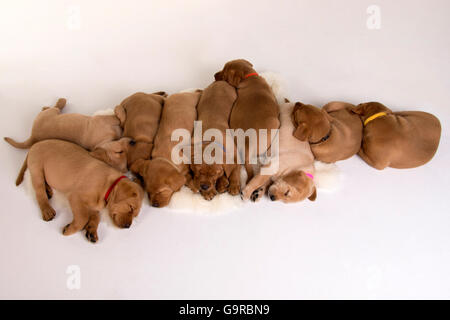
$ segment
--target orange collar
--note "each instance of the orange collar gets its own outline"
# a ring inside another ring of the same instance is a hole
[[[255,73],[246,74],[248,75],[244,76],[244,79],[246,79],[252,76],[258,76],[258,73],[254,72]]]
[[[120,177],[114,181],[107,191],[104,198],[105,202],[107,202],[109,196],[113,189],[118,183],[118,182],[124,178],[128,178],[126,176],[122,176]]]

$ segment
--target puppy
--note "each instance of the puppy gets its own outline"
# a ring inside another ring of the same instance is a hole
[[[110,115],[87,116],[79,114],[61,114],[61,110],[65,107],[66,101],[64,98],[59,99],[54,107],[43,107],[41,111],[36,118],[33,124],[31,136],[24,142],[17,142],[7,136],[3,139],[16,148],[26,149],[31,147],[34,143],[48,139],[57,139],[64,140],[78,144],[88,150],[93,150],[91,155],[105,162],[119,170],[126,171],[126,155],[130,139],[116,140],[121,138],[122,132],[118,118],[114,115]]]
[[[301,141],[308,141],[312,151],[316,159],[323,162],[330,163],[349,158],[358,152],[361,146],[362,134],[362,123],[359,117],[350,110],[355,106],[344,102],[330,102],[320,109],[311,105],[305,105],[298,101],[295,105],[292,117],[295,127],[294,136]]]
[[[128,166],[130,167],[136,160],[140,159],[149,160],[152,151],[154,138],[157,131],[158,125],[160,119],[162,106],[167,95],[165,92],[158,92],[153,94],[149,94],[138,92],[123,100],[120,105],[116,106],[115,111],[116,116],[120,120],[120,124],[123,129],[123,136],[133,138],[128,153]]]
[[[143,178],[144,185],[149,197],[150,203],[153,207],[162,207],[167,206],[174,192],[179,191],[183,185],[192,183],[189,171],[189,164],[185,163],[175,164],[172,160],[172,149],[180,142],[171,140],[172,132],[177,129],[185,129],[192,135],[194,125],[197,115],[196,107],[200,97],[200,92],[189,93],[185,92],[171,95],[166,99],[157,133],[154,142],[154,147],[152,153],[152,160],[137,159],[129,169]],[[189,149],[191,145],[189,140]]]
[[[242,129],[246,131],[253,128],[259,134],[259,130],[266,130],[267,134],[267,147],[259,148],[260,138],[258,134],[256,143],[251,144],[247,139],[244,150],[237,150],[241,154],[245,151],[245,164],[249,179],[253,175],[251,163],[259,156],[264,154],[269,148],[272,140],[271,129],[278,129],[280,124],[278,117],[279,113],[279,107],[270,87],[265,80],[256,73],[251,63],[242,59],[231,61],[225,64],[223,70],[215,74],[215,79],[227,81],[228,83],[237,88],[237,97],[230,116],[230,129]]]
[[[398,168],[412,168],[420,166],[431,160],[436,152],[439,144],[441,132],[441,126],[439,121],[436,117],[429,113],[416,111],[402,112],[393,112],[388,108],[382,104],[377,102],[362,103],[351,110],[360,116],[364,124],[363,140],[361,149],[358,154],[366,163],[375,168],[381,170],[387,167]]]
[[[222,136],[222,140],[220,143],[216,141],[211,142],[207,141],[202,141],[202,155],[206,148],[211,148],[213,157],[216,151],[221,153],[221,158],[222,164],[218,163],[207,164],[203,158],[201,164],[195,164],[193,163],[189,166],[193,173],[193,179],[194,193],[199,191],[206,200],[210,200],[218,193],[228,191],[233,195],[238,195],[240,190],[240,166],[234,162],[231,164],[226,164],[226,154],[227,150],[232,149],[234,155],[235,150],[234,143],[227,146],[226,131],[229,127],[228,123],[232,107],[237,97],[236,89],[224,81],[216,81],[209,85],[203,92],[197,107],[198,118],[197,120],[202,122],[202,137],[206,130],[213,129],[218,130]]]
[[[16,186],[22,182],[24,173],[28,167],[38,203],[45,221],[53,220],[56,211],[49,205],[49,197],[51,197],[53,188],[65,194],[68,198],[73,214],[73,221],[63,229],[63,235],[70,235],[82,230],[86,230],[86,237],[92,242],[98,241],[97,228],[100,219],[99,211],[106,207],[115,225],[121,228],[129,228],[133,219],[139,213],[144,193],[139,185],[122,176],[120,172],[100,161],[90,156],[86,150],[72,143],[60,140],[47,140],[36,143],[32,146],[29,152],[16,181]]]
[[[252,178],[243,190],[242,195],[243,199],[247,200],[258,201],[265,193],[268,187],[268,196],[273,201],[281,201],[285,203],[289,203],[301,201],[307,198],[313,202],[316,198],[316,190],[314,182],[314,157],[308,142],[296,139],[292,134],[294,127],[291,117],[294,107],[293,103],[287,102],[281,105],[279,137],[279,150],[278,155],[273,154],[272,163],[266,166],[267,170],[274,161],[278,161],[278,168],[270,174],[258,174]]]

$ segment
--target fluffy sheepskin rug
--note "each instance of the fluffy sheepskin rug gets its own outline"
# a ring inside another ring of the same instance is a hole
[[[167,208],[178,212],[200,214],[216,214],[228,212],[240,208],[246,204],[239,196],[232,196],[227,193],[217,195],[213,200],[209,201],[205,200],[200,194],[194,194],[188,187],[183,187],[180,191],[174,194]],[[323,191],[328,192],[336,190],[339,185],[340,172],[338,168],[335,164],[327,164],[316,161],[315,166],[316,171],[314,179],[319,193]],[[287,97],[285,86],[283,80],[278,74],[271,72],[260,73],[260,76],[264,77],[272,89],[280,105],[284,102],[285,97]],[[50,202],[56,211],[66,211],[70,212],[70,207],[67,198],[61,193],[55,190],[54,195]],[[29,195],[35,199],[35,195],[31,183],[30,175],[27,171],[24,177],[24,187]],[[109,115],[114,114],[113,109],[95,111],[94,115]],[[241,172],[241,186],[246,180],[246,172],[242,167]],[[192,92],[198,89],[186,89],[181,92]],[[106,209],[102,211],[102,216],[107,215]],[[127,176],[132,177],[131,172]],[[111,224],[110,219],[106,219]],[[280,206],[284,205],[280,202]]]

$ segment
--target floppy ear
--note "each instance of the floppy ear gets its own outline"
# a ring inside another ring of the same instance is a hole
[[[126,119],[126,111],[122,105],[119,105],[115,107],[114,112],[116,116],[119,120],[120,122],[120,126],[123,127]]]
[[[222,165],[224,172],[225,175],[228,179],[235,168],[237,166],[234,164],[224,164]]]
[[[237,70],[231,69],[233,70],[229,70],[225,80],[229,82],[232,86],[237,87],[243,79],[244,77],[243,71]]]
[[[351,111],[356,114],[361,115],[364,113],[364,107],[360,104],[355,107],[351,108]]]
[[[306,141],[309,137],[311,133],[311,131],[308,126],[305,122],[301,122],[296,129],[292,135],[301,141]]]
[[[317,197],[316,187],[314,187],[313,193],[307,198],[311,201],[315,201]]]
[[[215,73],[214,77],[216,81],[220,81],[223,80],[223,71],[218,71],[220,72]]]
[[[103,148],[99,147],[90,152],[89,154],[93,157],[97,159],[106,163],[109,163],[109,159],[110,161],[107,151]]]
[[[144,176],[145,166],[145,160],[141,159],[137,159],[132,165],[131,164],[130,171],[136,174],[139,174],[140,176]]]
[[[155,95],[159,95],[165,97],[169,96],[168,95],[165,91],[160,91],[152,93]]]

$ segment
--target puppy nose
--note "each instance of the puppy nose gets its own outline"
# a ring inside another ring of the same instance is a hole
[[[201,189],[205,190],[209,189],[210,185],[209,187],[209,184],[201,184]]]
[[[270,195],[270,197],[271,201],[275,201],[276,199],[277,198],[273,195]]]
[[[131,224],[132,223],[125,223],[125,225],[124,223],[122,227],[125,228],[130,228]]]
[[[159,207],[159,203],[157,202],[153,202],[152,205],[154,207]]]

